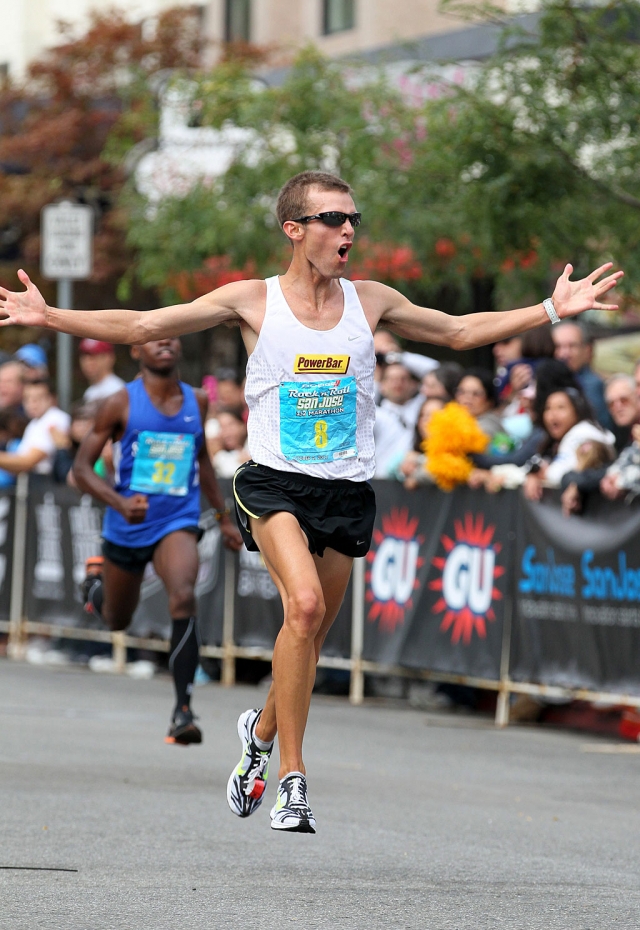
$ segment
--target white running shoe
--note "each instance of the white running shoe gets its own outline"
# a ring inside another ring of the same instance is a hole
[[[292,832],[315,833],[316,822],[308,802],[306,777],[298,772],[291,772],[280,781],[277,795],[276,802],[270,813],[272,829]]]
[[[241,760],[230,776],[227,788],[227,801],[233,813],[240,817],[249,817],[261,804],[265,793],[268,776],[270,758],[272,749],[263,752],[256,745],[253,738],[254,728],[261,714],[261,709],[250,709],[241,714],[238,720],[237,729],[243,748]]]

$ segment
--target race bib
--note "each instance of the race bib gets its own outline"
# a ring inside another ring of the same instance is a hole
[[[178,496],[185,496],[189,488],[189,478],[194,459],[195,445],[195,438],[193,434],[182,434],[147,431],[143,431],[139,434],[130,485],[131,490],[145,493]]]
[[[353,376],[336,379],[313,382],[283,382],[279,388],[280,410],[280,441],[282,453],[286,459],[304,463],[320,463],[355,457],[357,453],[356,440],[356,380]]]

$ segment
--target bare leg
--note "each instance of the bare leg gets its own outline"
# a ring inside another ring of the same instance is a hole
[[[199,562],[196,537],[194,533],[180,530],[172,533],[162,539],[155,550],[153,560],[155,570],[165,586],[169,600],[170,615],[172,619],[188,619],[196,613],[196,602],[194,590],[198,572]]]
[[[352,559],[328,549],[322,559],[309,553],[305,536],[294,516],[282,511],[252,522],[252,532],[283,599],[284,623],[276,642],[273,660],[274,681],[255,733],[266,742],[273,739],[278,730],[280,745],[280,778],[291,771],[305,772],[302,756],[302,745],[317,662],[322,643],[339,609],[348,583]]]
[[[106,623],[112,631],[124,630],[129,624],[138,604],[143,573],[125,570],[105,557],[103,571],[103,603],[101,613]]]

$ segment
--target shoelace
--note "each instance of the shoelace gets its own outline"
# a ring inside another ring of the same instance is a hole
[[[248,795],[253,791],[256,779],[262,777],[265,769],[269,761],[269,754],[257,750],[258,756],[248,770],[246,776],[246,784],[243,792]]]
[[[304,788],[302,779],[298,778],[293,778],[291,785],[291,791],[287,806],[290,808],[297,808],[301,810],[308,811],[309,807]]]

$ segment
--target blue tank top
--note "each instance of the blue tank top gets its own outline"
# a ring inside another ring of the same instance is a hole
[[[167,416],[159,412],[148,397],[143,380],[139,378],[125,386],[129,396],[129,416],[123,436],[114,446],[114,462],[116,473],[115,490],[125,497],[138,492],[147,494],[149,506],[145,520],[139,524],[129,524],[116,510],[106,507],[103,528],[103,537],[112,543],[132,548],[153,545],[171,532],[188,527],[197,527],[200,514],[199,472],[197,458],[203,442],[203,433],[200,409],[193,388],[180,381],[183,398],[182,408],[175,416]]]

